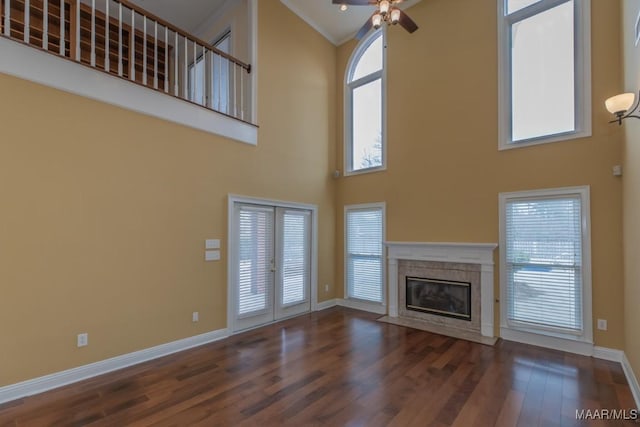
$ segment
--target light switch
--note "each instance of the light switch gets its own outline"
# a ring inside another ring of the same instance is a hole
[[[216,261],[220,260],[220,251],[216,250],[207,250],[209,251],[205,251],[205,261]]]
[[[220,240],[218,239],[209,239],[205,240],[205,248],[208,249],[219,249],[220,247]]]

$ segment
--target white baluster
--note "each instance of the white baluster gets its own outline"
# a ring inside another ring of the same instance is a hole
[[[95,44],[95,37],[96,33],[95,24],[95,0],[92,0],[91,7],[91,47],[90,62],[92,67],[95,67],[96,63]]]
[[[197,73],[197,51],[196,53],[197,45],[195,41],[193,43],[194,50],[193,48],[193,60],[192,64],[193,74],[193,80],[191,83],[193,95],[193,97],[192,101],[195,102],[199,102],[196,98],[197,90],[197,83],[196,79]]]
[[[147,19],[145,15],[143,15],[143,74],[142,78],[143,82],[143,85],[147,86]]]
[[[232,67],[233,73],[233,112],[234,110],[233,116],[237,118],[238,117],[237,106],[237,84],[236,79],[238,67],[237,64],[233,63]]]
[[[218,106],[217,110],[221,112],[222,110],[222,94],[223,96],[222,87],[222,67],[223,57],[219,55],[218,80]]]
[[[4,5],[4,35],[8,37],[10,36],[11,26],[11,22],[10,18],[11,12],[11,0],[5,0]]]
[[[154,88],[158,90],[158,23],[159,22],[155,21],[154,32]]]
[[[165,40],[164,61],[165,68],[164,77],[165,75],[164,87],[165,93],[169,93],[169,78],[168,65],[169,61],[168,54],[169,51],[168,46],[168,38],[169,36],[168,27],[165,26]]]
[[[174,95],[179,97],[179,36],[177,32],[175,32],[174,53]]]
[[[118,14],[118,74],[121,78],[123,75],[123,60],[122,55],[123,51],[122,46],[122,4],[118,3],[119,7]]]
[[[183,87],[184,99],[189,99],[188,88],[188,40],[185,36],[184,39],[184,68],[183,83]]]
[[[131,13],[131,23],[130,40],[129,45],[130,43],[130,79],[135,82],[135,12],[132,8]]]
[[[205,47],[203,47],[202,64],[202,105],[205,106],[207,105],[207,100],[206,79],[207,71],[206,73],[207,64],[206,60],[207,56],[207,51]]]
[[[110,22],[110,0],[105,0],[105,62],[104,67],[105,71],[110,72],[110,34],[109,30]]]
[[[244,80],[245,72],[244,68],[241,68],[240,89],[240,101],[241,105],[240,112],[240,117],[243,121],[244,119]]]
[[[66,56],[66,43],[65,39],[66,33],[65,35],[66,28],[65,30],[66,25],[65,8],[65,0],[60,0],[60,35],[59,54],[62,56]]]
[[[42,48],[48,50],[48,0],[43,0],[43,27],[42,44]]]
[[[76,35],[75,42],[75,49],[76,61],[81,62],[81,45],[80,41],[81,33],[81,21],[80,0],[76,0],[76,10],[75,31]]]
[[[30,41],[30,0],[25,0],[24,9],[24,39],[23,39],[25,43],[29,43]]]

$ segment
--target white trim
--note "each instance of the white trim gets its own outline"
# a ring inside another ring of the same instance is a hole
[[[234,206],[238,203],[252,204],[256,205],[296,209],[307,210],[311,211],[312,216],[311,235],[312,242],[311,247],[311,258],[310,273],[311,277],[310,290],[311,294],[310,311],[316,311],[318,304],[317,286],[318,282],[318,207],[317,205],[263,198],[251,197],[229,194],[228,197],[228,225],[227,234],[228,238],[227,269],[227,328],[231,334],[244,331],[237,331],[235,324],[235,295],[236,271],[237,259],[236,255],[237,249],[237,242],[233,239],[235,226]],[[279,318],[277,321],[284,320]]]
[[[582,224],[582,294],[583,332],[578,336],[571,336],[551,333],[554,337],[546,336],[555,340],[566,341],[567,348],[574,348],[577,339],[584,344],[593,346],[592,303],[591,239],[590,198],[590,186],[577,186],[559,188],[499,193],[499,225],[500,247],[506,248],[506,237],[505,208],[507,200],[514,199],[529,199],[562,196],[580,196],[581,204]],[[514,334],[507,334],[517,341],[518,337],[517,332],[530,335],[534,335],[532,330],[520,329],[507,325],[508,313],[508,304],[506,267],[506,250],[501,250],[500,255],[500,298],[502,302],[501,307],[501,336],[506,339],[504,334],[507,329]],[[583,350],[578,351],[564,350],[584,354]],[[556,348],[565,349],[559,344]]]
[[[388,138],[387,125],[387,38],[386,25],[379,30],[373,31],[366,37],[362,39],[352,53],[347,63],[343,84],[344,84],[343,98],[344,106],[343,117],[343,177],[383,171],[387,169],[387,142]],[[353,141],[352,137],[353,129],[353,96],[352,94],[354,89],[377,79],[381,80],[382,127],[381,134],[382,154],[382,164],[378,166],[353,170],[351,166],[353,161]],[[357,80],[350,82],[350,78],[355,64],[369,47],[378,37],[382,38],[383,49],[382,70],[372,73]]]
[[[329,299],[331,300],[324,301],[317,303],[313,311],[320,311],[328,309],[334,307],[338,305],[338,300],[336,299]]]
[[[621,363],[622,363],[624,356],[624,352],[621,350],[606,348],[605,347],[593,346],[593,352],[592,357],[599,359]]]
[[[251,75],[250,79],[251,83],[250,87],[251,93],[251,116],[247,118],[247,121],[257,124],[258,122],[258,71],[259,67],[258,58],[258,24],[258,0],[249,0],[249,8],[250,32],[249,37],[250,43],[251,67]]]
[[[505,340],[558,350],[581,355],[589,356],[593,356],[594,352],[593,343],[586,342],[555,337],[522,331],[501,327],[500,330],[500,336]]]
[[[543,12],[564,3],[570,0],[541,0],[509,15],[506,14],[506,0],[497,0],[498,46],[498,124],[499,135],[498,146],[499,151],[592,136],[592,121],[591,58],[591,0],[574,0],[575,56],[575,131],[552,135],[548,135],[517,142],[512,142],[511,131],[511,110],[510,27],[513,21],[519,21]]]
[[[450,243],[442,242],[438,243],[416,242],[384,242],[388,249],[388,293],[389,309],[388,313],[390,317],[398,317],[399,313],[398,300],[399,287],[398,278],[398,260],[434,261],[439,262],[475,264],[480,265],[480,277],[481,311],[480,324],[481,335],[487,337],[494,337],[494,270],[493,253],[498,244],[492,243]]]
[[[337,299],[337,305],[344,307],[383,315],[386,314],[386,307],[382,304],[352,299]]]
[[[0,72],[67,92],[168,121],[252,145],[257,145],[258,128],[254,125],[235,119],[186,101],[142,86],[129,81],[91,68],[6,38],[0,38]]]
[[[382,209],[382,228],[383,246],[381,258],[382,290],[382,306],[385,307],[388,302],[387,297],[387,290],[388,286],[386,278],[387,274],[386,270],[387,270],[385,259],[385,250],[386,228],[386,202],[375,202],[377,203],[372,203],[349,205],[344,206],[343,220],[344,224],[343,230],[344,236],[343,241],[344,259],[343,290],[344,300],[356,302],[358,301],[349,298],[348,287],[348,280],[347,276],[348,262],[347,237],[348,236],[347,227],[347,212],[351,210]],[[381,313],[386,314],[386,310]],[[366,311],[371,311],[366,309],[362,309]],[[379,303],[371,303],[376,305]]]
[[[227,329],[221,329],[211,332],[186,338],[138,351],[118,356],[108,359],[44,376],[0,388],[0,404],[6,402],[41,393],[70,384],[145,362],[223,339],[229,335]]]
[[[637,378],[629,361],[625,353],[624,355],[623,353],[622,366],[623,369],[631,390],[636,404],[636,408],[640,408],[640,386],[638,382]]]

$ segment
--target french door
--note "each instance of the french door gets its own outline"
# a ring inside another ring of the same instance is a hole
[[[311,255],[311,211],[307,210],[242,203],[234,203],[234,228],[235,256],[233,292],[234,330],[242,330],[310,311]]]

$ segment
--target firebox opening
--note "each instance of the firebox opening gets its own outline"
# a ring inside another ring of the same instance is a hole
[[[448,317],[456,318],[471,321],[471,284],[466,282],[452,281],[426,278],[406,277],[406,305],[407,309],[417,311]]]

